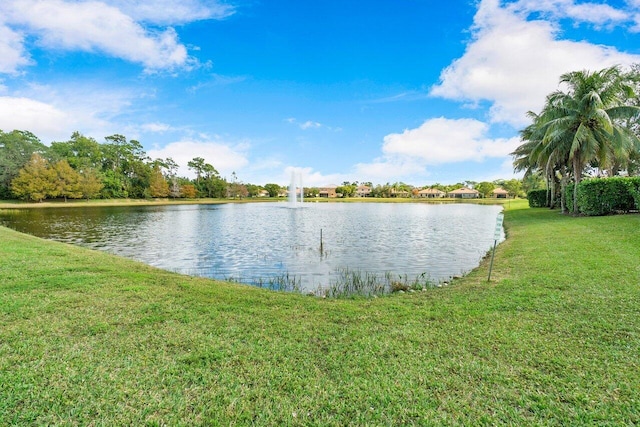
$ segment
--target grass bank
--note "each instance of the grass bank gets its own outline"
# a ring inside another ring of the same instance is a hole
[[[379,425],[477,425],[481,424],[632,425],[640,422],[640,215],[572,219],[544,209],[518,209],[515,203],[504,218],[510,239],[498,247],[491,283],[487,283],[488,262],[450,287],[373,299],[333,300],[282,293],[176,275],[102,253],[40,240],[0,227],[0,425]]]

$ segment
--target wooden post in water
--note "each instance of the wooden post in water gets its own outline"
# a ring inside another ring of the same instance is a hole
[[[322,256],[323,250],[323,240],[322,229],[320,229],[320,252]]]

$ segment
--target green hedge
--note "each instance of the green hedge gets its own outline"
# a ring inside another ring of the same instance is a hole
[[[583,180],[578,187],[578,204],[580,213],[589,216],[597,216],[628,212],[632,210],[640,210],[640,177],[614,177],[610,178],[596,178]],[[573,194],[574,186],[571,184],[566,187],[566,207],[569,212],[573,212]]]
[[[573,212],[573,201],[574,187],[573,183],[569,183],[566,187],[565,192],[565,200],[566,210],[569,212]]]
[[[626,184],[627,182],[628,190],[632,197],[634,201],[635,209],[640,210],[640,177],[632,177],[627,179]]]
[[[530,207],[548,207],[548,190],[544,189],[539,189],[537,190],[532,190],[527,193],[527,197],[528,201]]]
[[[635,205],[633,197],[630,192],[628,182],[630,178],[615,177],[610,178],[600,179],[599,178],[583,180],[578,187],[577,201],[580,212],[588,216],[593,216],[606,215],[621,212],[628,212],[634,209]]]

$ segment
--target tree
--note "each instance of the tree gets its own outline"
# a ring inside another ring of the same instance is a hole
[[[33,153],[28,163],[18,172],[18,176],[11,181],[11,188],[14,195],[19,198],[41,202],[43,200],[48,197],[57,197],[57,174],[50,166],[49,162],[37,153]]]
[[[484,198],[489,197],[491,196],[494,189],[495,189],[495,185],[493,183],[484,181],[486,182],[481,182],[476,184],[474,188],[481,193]]]
[[[0,130],[0,198],[8,198],[12,197],[11,183],[17,177],[19,172],[30,159],[33,153],[38,153],[43,155],[47,152],[47,148],[32,132],[15,130],[11,132],[6,133]]]
[[[254,197],[258,196],[263,189],[263,188],[258,185],[252,184],[246,184],[245,186],[247,190],[248,197]]]
[[[536,171],[524,176],[522,180],[522,190],[525,194],[533,190],[544,189],[545,185],[544,180],[540,171]]]
[[[165,159],[155,159],[152,163],[153,168],[157,167],[162,170],[167,171],[162,173],[167,182],[169,187],[169,191],[168,195],[174,198],[180,197],[181,193],[180,188],[180,184],[177,176],[177,172],[179,168],[178,164],[171,158],[169,157]],[[153,173],[150,179],[150,188],[152,185]]]
[[[303,195],[306,197],[311,198],[318,197],[319,193],[319,188],[317,187],[304,187],[305,194]]]
[[[199,188],[200,193],[205,193],[209,197],[216,197],[220,198],[226,196],[228,192],[228,189],[225,181],[221,179],[217,170],[209,163],[205,163],[202,167],[203,179],[202,184],[203,186]]]
[[[117,134],[105,137],[106,143],[101,146],[103,157],[103,168],[105,180],[105,187],[104,192],[110,192],[115,194],[111,197],[145,197],[145,193],[149,186],[149,180],[151,173],[151,166],[147,163],[150,159],[146,155],[140,142],[133,140],[128,140],[122,135]]]
[[[578,214],[577,190],[586,166],[592,161],[596,161],[605,168],[617,158],[626,157],[640,144],[638,137],[626,127],[621,124],[624,119],[637,118],[640,108],[625,103],[627,98],[633,96],[633,89],[624,78],[618,66],[593,72],[585,71],[576,71],[564,74],[560,78],[560,83],[568,87],[567,91],[555,91],[547,97],[547,106],[541,116],[546,130],[542,140],[544,145],[549,145],[566,154],[573,174],[574,188],[573,213]]]
[[[81,171],[79,175],[78,187],[82,197],[88,200],[95,197],[100,193],[103,188],[103,184],[96,171],[90,168],[86,168]]]
[[[501,184],[502,188],[508,192],[510,197],[514,198],[518,196],[522,191],[522,183],[520,180],[516,179],[512,179],[504,181]]]
[[[548,144],[544,139],[550,125],[548,121],[545,121],[546,111],[550,107],[547,103],[540,115],[530,111],[527,114],[534,122],[520,132],[523,143],[512,154],[514,158],[514,171],[525,171],[525,178],[539,170],[546,179],[547,195],[547,205],[551,208],[555,207],[557,195],[559,195],[562,213],[566,212],[565,189],[569,179],[568,154],[569,149],[558,140]],[[557,191],[558,185],[560,192]]]
[[[169,187],[169,193],[170,197],[175,198],[173,199],[178,198],[182,196],[181,190],[181,186],[179,181],[177,177],[174,176],[170,178]]]
[[[227,193],[227,197],[235,199],[237,198],[241,199],[247,197],[249,193],[247,188],[243,183],[233,182],[228,185]]]
[[[183,184],[180,189],[180,190],[182,197],[191,199],[196,198],[197,194],[195,186],[192,184]]]
[[[561,205],[565,211],[564,189],[570,176],[574,178],[574,213],[578,213],[577,188],[586,169],[592,165],[613,172],[638,152],[640,141],[633,131],[632,123],[637,123],[640,109],[629,100],[635,97],[633,87],[635,79],[620,71],[619,67],[611,67],[595,72],[577,71],[561,75],[560,82],[569,89],[549,94],[541,114],[529,113],[534,122],[520,133],[524,143],[514,151],[514,168],[527,171],[524,176],[537,170],[543,171],[547,179],[551,205],[553,205],[554,186],[559,177],[561,192]]]
[[[196,157],[187,163],[188,168],[192,170],[196,173],[196,183],[199,184],[201,176],[204,174],[205,164],[205,159],[201,157]]]
[[[50,156],[55,160],[66,160],[72,168],[78,171],[88,168],[97,168],[101,166],[102,162],[102,151],[99,143],[92,138],[84,136],[78,132],[74,132],[69,141],[61,142],[52,142],[49,151]]]
[[[103,172],[102,180],[103,186],[101,190],[101,194],[103,198],[109,199],[114,198],[125,198],[129,196],[128,192],[125,187],[124,179],[121,175],[112,170],[107,170]]]
[[[281,190],[281,186],[277,184],[273,183],[266,183],[264,187],[267,192],[269,193],[269,197],[277,197],[279,193]]]
[[[336,193],[341,194],[343,198],[352,197],[355,193],[355,191],[357,187],[347,182],[343,184],[343,185],[336,188]]]
[[[58,196],[62,196],[66,202],[68,197],[69,198],[77,199],[82,197],[83,195],[80,189],[79,183],[80,177],[78,173],[70,166],[66,159],[57,162],[52,166],[57,178],[55,182],[56,188],[55,192]]]
[[[159,166],[153,168],[150,179],[149,194],[150,192],[151,197],[158,198],[168,197],[170,191],[169,186],[162,173]]]

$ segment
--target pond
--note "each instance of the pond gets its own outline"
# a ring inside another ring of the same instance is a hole
[[[414,278],[420,276],[439,282],[467,272],[476,267],[493,244],[496,218],[502,207],[467,204],[383,203],[306,203],[293,208],[287,203],[260,203],[126,207],[103,207],[9,210],[0,211],[0,223],[13,229],[40,237],[105,251],[136,260],[164,269],[186,274],[255,284],[279,277],[293,278],[301,290],[312,291],[328,286],[347,269],[371,274]]]

